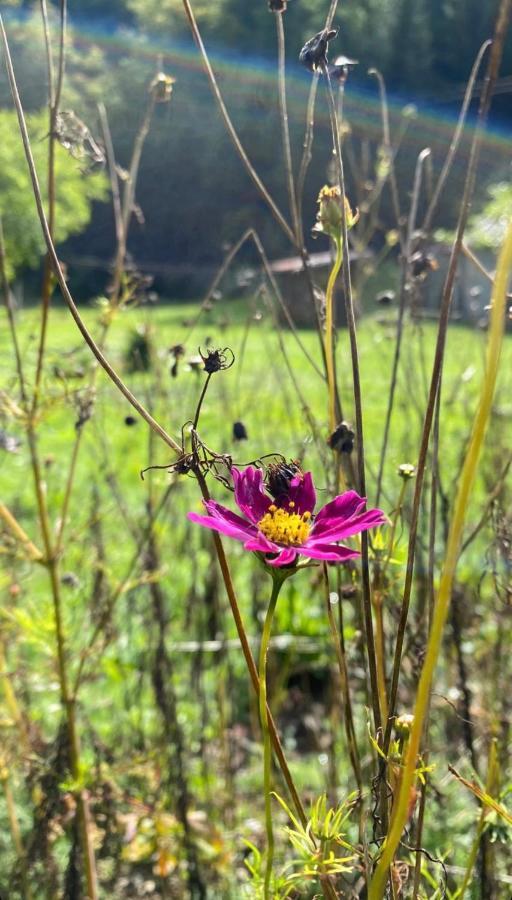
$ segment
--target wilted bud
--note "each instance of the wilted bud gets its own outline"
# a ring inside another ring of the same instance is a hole
[[[414,723],[414,716],[411,714],[403,714],[395,719],[395,728],[396,732],[402,736],[406,736],[410,734],[412,727]]]
[[[149,90],[157,103],[169,102],[175,82],[174,78],[162,72],[158,72],[155,76],[150,85]]]
[[[341,192],[339,186],[332,186],[324,185],[320,192],[317,200],[318,204],[317,220],[315,225],[313,231],[327,234],[335,240],[339,240],[342,232],[342,219]],[[357,223],[359,216],[358,210],[353,212],[346,196],[345,199],[345,218],[348,231]]]
[[[351,427],[347,422],[343,421],[336,427],[334,432],[329,437],[327,442],[331,449],[338,451],[340,453],[351,453],[354,448],[355,433]]]
[[[245,440],[249,439],[245,425],[240,421],[236,421],[233,425],[233,438],[238,441]]]
[[[397,473],[401,478],[405,480],[410,479],[414,477],[416,473],[416,467],[412,464],[402,464],[397,468]]]
[[[234,362],[234,356],[232,352],[229,348],[219,349],[213,349],[207,348],[206,355],[203,355],[199,349],[199,353],[204,365],[204,370],[210,375],[222,370],[230,368]]]

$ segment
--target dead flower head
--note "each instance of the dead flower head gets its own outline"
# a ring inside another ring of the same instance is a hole
[[[342,217],[341,194],[339,186],[334,186],[324,185],[321,190],[318,197],[318,203],[317,220],[312,232],[321,233],[325,233],[335,240],[339,240],[342,232]],[[359,218],[359,210],[353,211],[346,196],[344,199],[345,207],[345,218],[348,231],[356,224]]]
[[[225,370],[231,367],[234,363],[234,355],[230,348],[227,347],[222,349],[213,349],[207,348],[206,354],[203,354],[199,348],[199,354],[203,362],[203,369],[210,375],[222,370]]]
[[[338,35],[338,29],[324,29],[309,40],[305,44],[300,52],[299,60],[309,71],[313,72],[322,71],[328,63],[327,55],[328,43]]]

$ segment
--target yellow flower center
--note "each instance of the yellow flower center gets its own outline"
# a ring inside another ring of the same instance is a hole
[[[308,539],[310,528],[311,513],[307,511],[300,515],[294,511],[295,503],[291,500],[288,504],[288,509],[284,509],[273,504],[269,506],[268,511],[258,523],[257,527],[268,539],[276,543],[287,546],[300,546]]]

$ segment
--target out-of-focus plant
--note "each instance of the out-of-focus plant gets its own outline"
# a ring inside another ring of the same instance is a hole
[[[31,192],[30,177],[21,154],[21,148],[15,112],[2,109],[0,113],[0,129],[2,136],[0,147],[0,206],[5,234],[7,271],[10,277],[23,266],[36,266],[44,251],[44,242]],[[79,233],[89,224],[93,201],[106,201],[108,188],[106,177],[101,170],[85,174],[83,160],[75,157],[67,150],[58,145],[56,155],[55,166],[59,189],[56,202],[56,242],[60,243],[71,235]],[[28,117],[34,155],[43,191],[46,191],[45,167],[47,151],[48,124],[46,111]]]
[[[509,220],[512,207],[512,184],[504,182],[500,182],[491,186],[488,191],[489,198],[479,213],[472,218],[469,225],[467,235],[469,243],[481,247],[494,249],[502,243]]]

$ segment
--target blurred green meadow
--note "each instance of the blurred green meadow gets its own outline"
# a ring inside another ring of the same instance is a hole
[[[256,708],[212,552],[211,535],[186,520],[186,511],[201,508],[195,481],[166,470],[174,459],[101,372],[97,373],[92,417],[84,424],[61,564],[64,622],[71,671],[75,671],[108,596],[117,595],[100,640],[87,655],[78,711],[83,737],[84,784],[90,784],[97,810],[103,810],[100,784],[116,795],[119,848],[99,856],[99,871],[116,896],[133,871],[180,882],[175,822],[164,802],[167,745],[153,698],[152,660],[158,641],[149,586],[156,579],[165,599],[166,628],[178,720],[187,751],[185,759],[188,786],[198,818],[196,838],[214,895],[239,896],[235,885],[244,880],[239,838],[259,841],[253,809],[261,804],[261,751],[257,739]],[[231,369],[213,376],[197,429],[206,446],[242,465],[273,452],[297,460],[315,473],[320,503],[325,495],[321,462],[326,453],[326,389],[290,331],[278,330],[261,300],[222,300],[198,316],[199,304],[173,302],[119,312],[108,332],[106,354],[150,411],[180,443],[182,426],[192,418],[206,374],[197,365],[198,349],[231,347],[236,359]],[[306,800],[331,787],[336,776],[346,792],[354,786],[345,766],[332,775],[340,737],[330,746],[326,674],[334,662],[325,615],[314,569],[288,581],[279,604],[274,632],[281,640],[271,652],[271,695],[296,780]],[[49,749],[60,717],[59,688],[55,673],[53,609],[45,571],[7,549],[2,575],[1,629],[18,693],[30,707],[31,728]],[[50,514],[57,528],[76,434],[77,410],[87,391],[94,363],[67,311],[57,306],[51,310],[42,404],[38,416],[38,444]],[[396,472],[400,463],[416,463],[436,330],[434,322],[407,321],[381,502],[388,515],[395,508],[402,483]],[[485,352],[485,332],[450,325],[443,380],[440,482],[447,499],[453,496],[478,393]],[[5,317],[2,312],[0,335],[1,427],[20,442],[16,452],[1,451],[0,495],[36,546],[40,545],[31,472]],[[394,343],[396,312],[361,318],[359,332],[369,498],[373,502]],[[471,532],[507,446],[512,405],[505,378],[512,365],[512,339],[505,344],[501,382],[481,473],[467,521]],[[255,653],[269,588],[266,577],[241,545],[225,540],[246,625]],[[470,842],[466,830],[474,815],[450,784],[442,790],[453,797],[453,841],[432,815],[427,822],[428,835],[453,862],[462,864]],[[343,627],[356,695],[366,689],[360,654],[362,637],[356,607],[348,603]],[[159,549],[157,572],[136,549],[145,527],[148,499],[156,505],[168,488],[169,496],[155,526]],[[16,313],[20,350],[28,372],[33,370],[40,313],[30,307]],[[408,498],[406,494],[388,601],[391,621],[398,607],[405,565]],[[490,535],[484,530],[462,559],[458,578],[470,588],[480,580]],[[336,358],[345,420],[352,421],[349,356],[346,332],[340,330]],[[144,335],[148,371],[134,373],[132,349]],[[319,359],[318,336],[303,330],[297,336],[314,361]],[[283,345],[309,411],[309,420],[285,370]],[[26,789],[17,775],[22,827],[30,826]],[[99,334],[100,311],[94,307],[81,310],[92,333]],[[230,505],[230,493],[210,476],[210,493]],[[12,860],[12,848],[4,826],[0,831],[0,856]],[[55,854],[67,858],[64,831],[52,837]],[[478,601],[481,611],[492,604],[492,588],[482,585]],[[244,422],[247,440],[234,440],[233,423]],[[184,345],[174,377],[172,347]],[[450,719],[450,707],[436,697],[433,706]],[[106,846],[101,827],[103,812],[96,816],[99,845]],[[299,684],[303,706],[296,709],[291,699]],[[371,761],[370,746],[359,721],[359,736]],[[493,618],[487,614],[485,629],[493,631]],[[9,743],[10,722],[2,723]],[[140,475],[149,464],[159,467]]]

